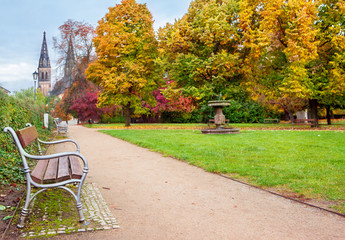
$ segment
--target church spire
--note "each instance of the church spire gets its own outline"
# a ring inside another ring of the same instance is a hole
[[[72,39],[72,36],[70,36],[68,44],[67,54],[65,62],[64,70],[64,74],[65,88],[69,88],[72,86],[73,80],[73,71],[75,64],[75,56]]]
[[[44,96],[49,96],[51,89],[51,67],[49,58],[48,53],[48,51],[46,39],[46,33],[44,32],[43,40],[42,44],[41,53],[39,61],[38,72],[39,73],[38,78],[38,88],[40,89]]]
[[[73,46],[72,37],[70,36],[68,44],[67,54],[65,62],[65,77],[67,78],[71,77],[73,68],[75,64],[74,50]]]
[[[48,68],[52,67],[50,65],[50,60],[49,60],[47,44],[46,39],[46,33],[44,32],[43,40],[42,44],[41,53],[39,61],[39,68]]]

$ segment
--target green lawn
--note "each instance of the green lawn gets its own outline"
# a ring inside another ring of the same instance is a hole
[[[178,159],[183,160],[212,172],[225,173],[262,187],[272,187],[286,191],[291,191],[307,197],[337,201],[339,211],[344,212],[345,208],[345,185],[345,131],[284,131],[280,130],[274,131],[250,131],[242,130],[241,134],[227,135],[202,135],[199,130],[101,130],[103,132],[111,135]]]

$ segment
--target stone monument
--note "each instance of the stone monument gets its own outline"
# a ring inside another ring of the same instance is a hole
[[[224,127],[227,125],[225,116],[223,113],[222,109],[225,107],[230,106],[230,101],[226,100],[217,100],[213,101],[208,101],[208,106],[213,107],[215,112],[215,114],[214,119],[209,119],[209,124],[210,126],[210,122],[214,122],[215,126],[215,128],[209,128],[203,129],[200,131],[204,134],[232,134],[239,133],[239,129],[227,127]]]

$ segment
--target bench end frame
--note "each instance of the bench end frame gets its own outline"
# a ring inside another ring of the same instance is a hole
[[[27,187],[26,197],[24,206],[22,210],[18,225],[16,226],[19,228],[23,228],[25,225],[25,220],[29,213],[29,206],[33,199],[40,193],[48,189],[53,188],[60,188],[65,190],[69,192],[74,197],[79,215],[79,221],[82,222],[85,220],[82,209],[81,196],[82,185],[85,181],[86,176],[88,172],[88,165],[87,161],[85,157],[79,153],[80,149],[78,143],[72,140],[68,139],[59,141],[51,142],[45,142],[38,139],[38,144],[40,153],[41,155],[41,149],[39,143],[48,144],[53,144],[67,142],[71,142],[76,145],[77,151],[75,152],[67,152],[49,155],[44,156],[44,155],[37,156],[33,155],[27,153],[22,146],[17,134],[11,127],[5,127],[3,131],[12,135],[13,140],[16,145],[21,157],[24,169],[24,173],[26,177]],[[32,171],[30,170],[27,162],[26,157],[36,160],[41,160],[53,157],[64,156],[69,156],[72,155],[79,157],[84,163],[83,173],[81,179],[71,179],[55,183],[49,184],[38,184],[32,180],[30,173]],[[70,189],[65,185],[69,184],[73,184],[77,183],[78,187],[77,194],[76,194]],[[42,188],[31,197],[31,192],[32,186]],[[32,125],[28,123],[26,126],[31,127]]]

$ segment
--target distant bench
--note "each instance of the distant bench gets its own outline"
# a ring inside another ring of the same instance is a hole
[[[264,119],[264,122],[262,123],[267,124],[274,123],[278,124],[280,122],[279,119]]]
[[[66,123],[62,123],[57,117],[56,119],[55,117],[54,122],[57,128],[57,134],[60,134],[60,132],[65,132],[66,135],[68,130],[68,125]]]
[[[74,197],[81,222],[85,220],[82,210],[81,195],[81,189],[86,177],[88,170],[88,165],[85,157],[79,153],[80,149],[78,143],[72,140],[68,139],[58,141],[48,142],[43,141],[38,138],[38,133],[35,127],[28,123],[26,128],[15,131],[10,127],[6,127],[3,131],[11,134],[21,156],[27,181],[27,188],[25,204],[23,208],[17,228],[23,228],[24,226],[25,219],[29,212],[28,209],[30,203],[36,196],[38,194],[50,188],[61,188],[66,190],[74,196]],[[64,152],[48,155],[43,155],[41,150],[40,143],[52,145],[53,144],[65,143],[70,142],[74,144],[77,148],[75,152]],[[40,155],[31,155],[24,150],[25,148],[36,140],[37,140]],[[26,158],[38,161],[31,173]],[[66,187],[67,184],[78,184],[77,195],[70,188]],[[31,197],[31,190],[32,186],[42,188]],[[83,163],[83,168],[80,163],[80,159]]]
[[[316,119],[295,119],[292,121],[292,125],[307,125],[316,126]]]

